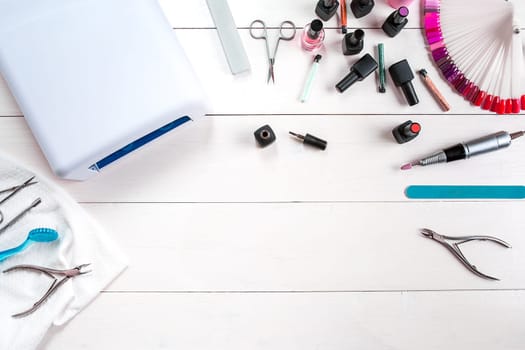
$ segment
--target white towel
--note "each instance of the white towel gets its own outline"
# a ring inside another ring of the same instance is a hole
[[[33,209],[13,226],[0,234],[0,251],[17,246],[25,240],[29,231],[34,228],[45,227],[55,229],[60,235],[59,240],[51,243],[35,243],[19,254],[0,262],[0,271],[19,264],[29,264],[60,269],[68,269],[84,263],[92,263],[89,267],[93,272],[72,278],[64,285],[35,312],[25,318],[13,319],[11,315],[28,309],[42,296],[51,284],[52,280],[44,275],[36,272],[16,271],[0,275],[0,349],[5,350],[12,349],[16,350],[35,349],[52,326],[61,326],[70,320],[92,301],[126,266],[126,260],[120,249],[71,197],[41,176],[35,173],[38,184],[24,188],[0,207],[5,216],[0,228],[15,215],[30,204],[39,196],[43,202]],[[0,157],[0,190],[22,183],[34,174],[18,166],[4,157]],[[0,194],[1,201],[7,194]]]

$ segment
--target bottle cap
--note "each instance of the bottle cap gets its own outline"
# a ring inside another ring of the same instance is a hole
[[[311,22],[309,31],[308,32],[310,38],[315,39],[319,37],[320,33],[323,29],[323,24],[321,20],[316,19]]]

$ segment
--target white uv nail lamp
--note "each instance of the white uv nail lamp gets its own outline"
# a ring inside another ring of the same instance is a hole
[[[205,114],[207,107],[201,87],[186,57],[156,0],[0,0],[0,70],[54,172],[59,176],[67,179],[84,180],[121,158],[160,136]]]

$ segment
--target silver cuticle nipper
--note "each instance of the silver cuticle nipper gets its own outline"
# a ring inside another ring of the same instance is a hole
[[[3,271],[3,273],[8,273],[14,271],[18,271],[22,270],[39,272],[44,274],[53,280],[52,284],[42,297],[38,301],[34,303],[32,307],[25,311],[12,315],[13,318],[20,318],[28,316],[34,312],[49,298],[57,291],[59,287],[66,283],[70,279],[77,276],[91,272],[91,270],[85,270],[83,269],[92,264],[82,264],[70,269],[61,270],[32,265],[17,265]],[[56,276],[65,276],[59,280]]]
[[[454,237],[439,234],[427,228],[420,229],[420,231],[424,236],[437,242],[444,246],[469,270],[476,275],[482,278],[493,280],[500,280],[497,278],[480,272],[475,265],[471,264],[461,251],[459,247],[461,244],[473,241],[491,241],[504,247],[511,248],[511,247],[507,242],[495,237],[482,235],[460,236]],[[457,241],[455,242],[448,242],[450,241]]]

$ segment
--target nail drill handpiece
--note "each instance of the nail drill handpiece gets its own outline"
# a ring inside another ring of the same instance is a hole
[[[513,140],[524,135],[525,131],[520,131],[513,133],[509,133],[505,131],[501,131],[467,142],[458,144],[430,155],[419,160],[406,164],[401,167],[402,170],[406,170],[410,169],[414,166],[424,166],[441,163],[449,162],[462,159],[466,159],[481,154],[487,153],[508,147]]]

